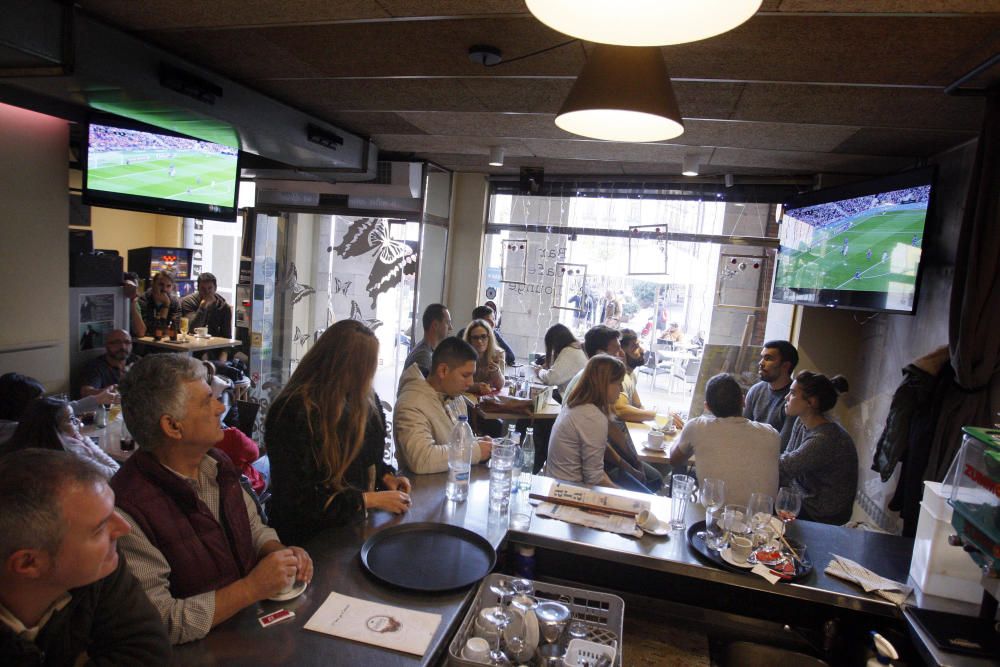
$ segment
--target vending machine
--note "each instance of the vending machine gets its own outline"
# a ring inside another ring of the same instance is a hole
[[[151,277],[160,271],[167,270],[172,270],[175,276],[175,286],[181,298],[195,291],[196,286],[192,270],[192,249],[154,246],[140,248],[136,248],[128,250],[128,271],[135,272],[141,280],[147,283]]]

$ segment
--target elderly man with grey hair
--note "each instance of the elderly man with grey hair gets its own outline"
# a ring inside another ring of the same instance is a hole
[[[219,420],[224,408],[209,388],[202,363],[189,357],[171,354],[151,355],[135,364],[120,386],[125,422],[139,447],[111,481],[120,511],[133,530],[120,543],[131,569],[164,620],[171,643],[182,643],[204,637],[211,628],[248,606],[308,582],[312,576],[312,560],[302,548],[282,545],[274,531],[263,524],[250,495],[240,486],[240,474],[225,454],[213,447],[223,438]]]
[[[9,665],[157,665],[169,663],[170,647],[161,621],[118,552],[115,544],[130,528],[115,510],[114,495],[99,468],[70,452],[30,449],[0,456],[0,561],[0,663]]]

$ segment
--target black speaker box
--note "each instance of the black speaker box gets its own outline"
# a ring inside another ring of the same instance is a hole
[[[70,287],[91,287],[118,286],[122,285],[123,263],[123,257],[104,251],[100,253],[70,255]]]

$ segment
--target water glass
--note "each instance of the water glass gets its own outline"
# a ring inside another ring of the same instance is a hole
[[[726,540],[726,531],[721,527],[722,507],[706,509],[706,529],[704,539],[706,546],[711,549],[716,551],[720,550],[725,546]]]
[[[682,530],[685,526],[685,514],[688,501],[695,488],[695,478],[686,475],[674,474],[671,480],[671,518],[670,525],[673,530]]]
[[[742,537],[749,537],[751,531],[751,527],[747,514],[747,507],[742,505],[731,504],[724,507],[720,523],[722,528],[726,533],[727,542],[732,536]]]
[[[489,499],[491,512],[503,512],[508,509],[510,501],[513,466],[516,453],[516,445],[505,441],[498,441],[493,444],[492,449],[490,468]]]

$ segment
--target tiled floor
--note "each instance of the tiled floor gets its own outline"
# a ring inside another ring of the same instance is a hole
[[[705,633],[693,625],[686,625],[676,620],[653,614],[643,613],[638,610],[630,611],[627,606],[624,622],[623,666],[632,667],[709,667],[710,663],[708,639]]]

